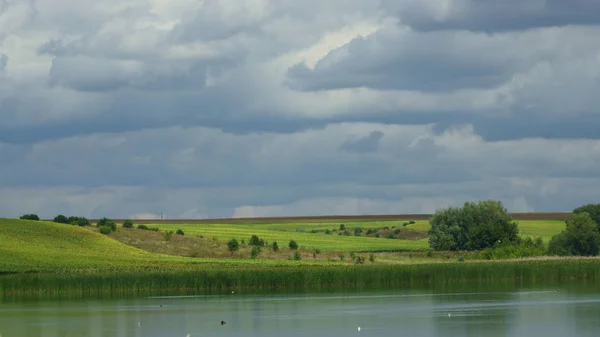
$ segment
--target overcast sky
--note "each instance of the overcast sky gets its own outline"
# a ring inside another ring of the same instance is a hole
[[[600,201],[600,0],[189,0],[0,0],[0,216],[13,217],[32,212],[48,218],[60,213],[95,217],[154,217],[162,212],[166,218],[405,213],[429,213],[438,208],[484,199],[500,199],[510,211],[569,211],[582,204]]]

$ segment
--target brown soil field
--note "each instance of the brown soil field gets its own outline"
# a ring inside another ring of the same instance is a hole
[[[432,214],[398,214],[396,215],[340,215],[318,216],[301,216],[279,217],[232,218],[208,219],[135,219],[135,223],[231,223],[269,223],[292,222],[330,222],[345,221],[349,222],[356,221],[390,221],[397,220],[401,221],[410,220],[428,220]],[[563,220],[568,216],[569,212],[534,212],[532,213],[510,213],[514,220]],[[124,219],[116,219],[115,221],[120,222],[124,221]],[[98,220],[90,220],[95,223]]]

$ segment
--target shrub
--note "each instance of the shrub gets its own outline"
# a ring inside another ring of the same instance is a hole
[[[369,260],[372,264],[373,262],[374,264],[375,260],[374,254],[370,254],[369,256]]]
[[[360,227],[355,227],[354,230],[354,235],[357,236],[361,236],[362,232],[362,228]]]
[[[345,260],[345,254],[344,253],[340,253],[339,256],[340,260],[343,261]]]
[[[409,222],[405,222],[401,225],[404,227],[408,226],[409,224]]]
[[[289,248],[293,250],[294,250],[298,249],[298,245],[296,241],[292,240],[291,239],[288,245]]]
[[[176,232],[177,235],[183,235],[181,236],[185,235],[183,230],[179,229],[177,229]]]
[[[369,235],[375,233],[376,231],[377,230],[371,228],[367,230],[366,235]]]
[[[57,223],[68,224],[73,223],[64,215],[60,214],[55,217],[54,216],[53,222]]]
[[[261,246],[253,246],[252,249],[251,254],[251,258],[254,259],[261,253]]]
[[[100,232],[101,233],[107,235],[105,234],[110,234],[113,230],[112,231],[111,227],[105,226],[101,226],[99,230]]]
[[[362,256],[356,256],[355,260],[355,264],[364,264],[365,258]]]
[[[408,224],[415,224],[416,222],[412,220],[408,222],[410,223]]]
[[[227,244],[228,250],[232,253],[239,250],[239,245],[238,241],[234,238],[230,240],[229,240]]]
[[[77,226],[80,224],[76,221],[74,221],[69,224],[73,226]]]
[[[328,229],[326,229],[325,232],[326,235],[330,235],[331,233],[332,232]]]
[[[272,243],[272,247],[273,251],[277,252],[279,249],[278,243],[275,241]]]
[[[78,226],[82,226],[82,227],[91,225],[88,219],[84,217],[73,216],[69,216],[68,219],[68,220],[70,224],[77,223]]]
[[[356,256],[357,255],[353,252],[350,252],[350,255],[349,253],[351,260],[355,260]]]
[[[299,251],[295,251],[293,257],[294,260],[300,260],[302,259],[301,255]]]
[[[25,214],[21,216],[20,215],[20,219],[25,220],[32,220],[39,221],[40,219],[38,215],[36,214]]]
[[[106,226],[110,228],[111,228],[112,231],[116,231],[117,227],[116,223],[112,220],[105,217],[104,217],[98,221],[96,225],[98,227]]]
[[[566,229],[552,238],[549,244],[549,254],[565,256],[571,255],[584,256],[593,256],[598,255],[600,248],[600,233],[596,224],[588,213],[583,212],[581,213],[574,213],[568,216],[566,220]]]
[[[339,229],[341,231],[347,230],[346,229],[346,228],[344,224],[340,224]]]
[[[143,224],[139,224],[137,227],[137,229],[143,230],[147,230],[149,229],[148,226]]]
[[[351,234],[349,230],[347,229],[346,228],[343,232],[343,235],[346,236],[350,236]]]
[[[429,239],[430,247],[438,251],[443,250],[457,251],[470,250],[479,250],[494,246],[498,241],[506,243],[519,243],[517,222],[514,222],[500,201],[487,200],[476,203],[466,202],[462,208],[450,207],[436,211],[430,220],[431,228],[429,232]]]
[[[169,232],[165,232],[164,236],[164,240],[167,241],[169,241],[172,237],[174,233],[173,231],[167,231]]]
[[[134,228],[134,222],[132,220],[128,219],[124,221],[122,225],[123,228]]]
[[[262,246],[263,244],[262,240],[256,235],[252,235],[248,243],[249,245],[256,246]]]

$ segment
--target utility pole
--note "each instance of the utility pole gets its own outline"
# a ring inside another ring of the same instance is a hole
[[[163,220],[163,214],[161,211],[160,215],[160,219]]]

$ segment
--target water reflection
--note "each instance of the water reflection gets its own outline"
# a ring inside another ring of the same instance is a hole
[[[347,336],[353,334],[382,337],[405,335],[413,337],[438,336],[450,337],[465,336],[596,336],[600,328],[600,296],[594,284],[563,285],[558,292],[555,286],[539,286],[521,287],[513,284],[493,287],[472,285],[454,286],[443,289],[410,290],[406,289],[361,290],[327,293],[283,294],[224,294],[213,296],[151,296],[140,298],[109,298],[54,300],[31,300],[5,299],[0,306],[0,332],[3,337],[67,337],[142,336],[146,337],[225,336]],[[221,320],[227,321],[225,325],[220,324]]]

